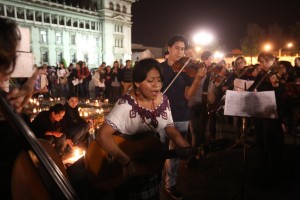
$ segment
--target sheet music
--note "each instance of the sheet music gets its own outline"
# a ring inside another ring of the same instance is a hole
[[[249,80],[237,79],[237,77],[234,81],[234,90],[237,91],[245,91],[245,87],[246,85],[246,90],[250,88],[250,87],[254,82],[255,81]]]
[[[237,116],[246,117],[267,118],[271,118],[273,119],[278,118],[276,100],[274,91],[252,92],[242,92],[227,90],[226,93],[225,102],[224,115]]]

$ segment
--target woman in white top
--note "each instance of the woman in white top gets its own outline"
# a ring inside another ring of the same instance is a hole
[[[95,87],[95,97],[96,99],[100,99],[104,97],[105,85],[105,73],[104,68],[105,70],[105,64],[101,64],[95,72],[92,79]]]
[[[68,81],[67,77],[71,74],[70,73],[68,69],[66,69],[66,67],[63,62],[60,62],[58,69],[57,67],[57,72],[59,88],[59,96],[62,97],[66,97],[66,96],[69,92]]]
[[[154,132],[158,133],[159,129],[164,129],[168,136],[180,147],[186,147],[190,146],[184,139],[178,130],[174,126],[169,103],[167,96],[161,93],[162,83],[161,79],[162,75],[160,65],[155,59],[145,59],[139,61],[135,66],[132,73],[133,90],[130,91],[121,97],[107,117],[104,124],[100,129],[96,137],[96,140],[101,147],[123,166],[123,175],[126,177],[131,177],[135,172],[137,167],[136,162],[122,151],[113,139],[113,134],[117,132],[128,137],[144,132]],[[116,194],[126,196],[127,199],[154,199],[159,198],[159,193],[160,173],[141,181],[137,185],[136,181],[133,187],[132,181],[126,182],[123,186],[122,194]]]

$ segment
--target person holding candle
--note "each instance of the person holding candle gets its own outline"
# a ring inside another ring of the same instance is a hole
[[[104,123],[96,135],[96,140],[101,147],[123,166],[123,175],[131,179],[115,190],[116,199],[159,199],[159,193],[161,177],[162,172],[148,176],[135,178],[136,177],[131,177],[136,170],[136,165],[134,160],[124,153],[114,141],[112,136],[117,132],[126,138],[129,137],[133,137],[142,132],[153,132],[158,138],[159,136],[158,130],[164,129],[167,135],[180,147],[188,147],[190,146],[187,141],[183,138],[179,131],[175,128],[172,117],[168,97],[161,93],[162,83],[161,79],[162,75],[160,63],[154,59],[150,58],[148,59],[141,60],[134,66],[132,73],[132,78],[133,90],[128,93],[123,95],[118,101],[115,106],[106,118]]]
[[[31,125],[32,130],[38,138],[44,139],[52,144],[58,153],[61,157],[64,155],[67,144],[68,145],[73,148],[73,143],[71,139],[66,139],[66,135],[63,126],[62,120],[65,114],[66,109],[65,109],[64,105],[63,105],[59,103],[53,106],[52,105],[48,111],[43,111],[38,114],[32,122]]]
[[[64,116],[63,119],[63,124],[67,139],[73,140],[72,141],[74,145],[76,145],[81,146],[85,148],[87,147],[87,142],[89,127],[90,127],[89,123],[84,120],[80,115],[78,109],[78,96],[74,93],[72,93],[67,96],[67,100],[64,106],[66,111]]]

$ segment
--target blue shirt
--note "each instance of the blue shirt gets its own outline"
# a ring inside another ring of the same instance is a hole
[[[188,101],[184,96],[185,92],[185,88],[191,86],[193,82],[193,79],[189,77],[186,73],[181,73],[172,84],[165,93],[169,99],[173,120],[174,122],[189,121],[190,117],[189,116]],[[167,61],[166,61],[162,63],[161,64],[163,72],[163,86],[162,93],[164,90],[170,83],[176,75],[177,72],[174,72],[171,67],[172,66],[169,66]]]

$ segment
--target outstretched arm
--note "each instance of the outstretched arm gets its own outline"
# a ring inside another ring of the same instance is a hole
[[[14,108],[16,112],[20,113],[24,107],[31,97],[33,93],[34,89],[34,85],[38,75],[43,72],[40,70],[36,70],[31,77],[27,80],[25,84],[19,88],[15,88],[5,97]]]

